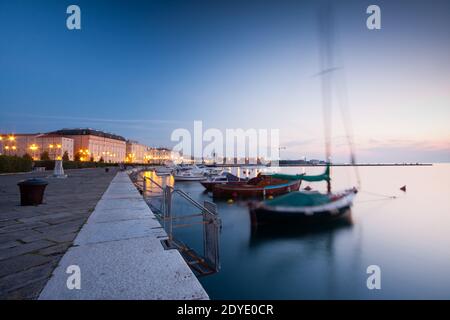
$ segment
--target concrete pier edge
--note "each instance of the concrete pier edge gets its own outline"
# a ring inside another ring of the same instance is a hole
[[[74,244],[64,255],[39,296],[40,300],[79,299],[83,300],[104,299],[149,299],[176,300],[209,299],[207,294],[178,251],[164,249],[160,241],[168,236],[133,184],[126,172],[119,172],[112,181],[91,215],[75,239]],[[80,289],[74,288],[70,284],[75,274],[68,266],[80,267]]]

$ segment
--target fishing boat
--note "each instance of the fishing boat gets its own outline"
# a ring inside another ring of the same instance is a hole
[[[205,187],[206,191],[210,192],[212,191],[214,186],[221,184],[225,184],[231,182],[245,182],[248,180],[246,179],[242,179],[230,173],[227,172],[220,175],[212,176],[210,177],[206,180],[200,181],[200,182],[204,188]]]
[[[325,193],[306,191],[298,191],[273,199],[266,200],[258,203],[252,203],[249,207],[253,226],[258,225],[266,225],[301,226],[307,224],[321,224],[336,221],[349,215],[357,189],[355,187],[339,192],[332,192],[331,187],[330,163],[331,155],[331,96],[331,87],[332,74],[338,69],[333,67],[330,40],[330,35],[333,28],[331,23],[332,19],[331,13],[331,9],[327,8],[322,12],[321,31],[325,38],[322,44],[325,45],[322,49],[322,70],[319,74],[322,81],[322,104],[324,117],[325,137],[325,153],[327,161],[325,170],[322,174],[311,176],[305,174],[299,175],[275,175],[273,176],[282,179],[288,176],[301,176],[303,181],[315,182],[326,181],[327,185],[327,192]],[[349,119],[344,119],[349,113],[343,112],[346,134],[350,151],[350,158],[353,165],[355,164],[354,152],[349,123]],[[341,98],[346,95],[340,91],[341,94],[336,96],[341,97],[340,106],[342,111],[344,111],[346,100]],[[356,166],[354,166],[356,174],[357,172]],[[357,178],[359,183],[359,177],[357,173]]]
[[[247,181],[231,182],[223,184],[218,184],[213,187],[213,198],[222,199],[232,199],[261,198],[272,197],[288,193],[299,189],[302,179],[298,176],[293,176],[289,177],[288,175],[282,178],[269,174],[265,175],[259,174],[258,176]]]

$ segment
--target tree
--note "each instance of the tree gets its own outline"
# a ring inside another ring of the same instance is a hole
[[[65,161],[69,161],[69,159],[70,161],[69,156],[67,151],[65,151],[62,157],[62,160]]]
[[[30,154],[26,153],[21,157],[26,160],[31,160],[32,161],[33,160]]]
[[[41,153],[40,158],[42,160],[50,160],[49,154],[48,151],[45,151]]]
[[[100,157],[99,161],[100,163],[104,163],[104,161],[103,157]]]
[[[80,161],[81,157],[81,153],[80,152],[76,152],[74,158],[75,161]]]

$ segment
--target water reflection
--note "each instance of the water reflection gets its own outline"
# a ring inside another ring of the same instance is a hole
[[[249,242],[250,246],[255,246],[280,239],[284,239],[293,241],[297,240],[301,241],[304,237],[310,237],[314,235],[328,235],[342,229],[351,229],[353,225],[350,209],[346,214],[345,218],[338,219],[334,221],[330,221],[324,224],[296,225],[272,225],[254,226],[252,225],[250,233],[250,238]]]
[[[450,257],[448,249],[450,241],[450,202],[447,197],[450,192],[450,165],[443,164],[430,167],[360,167],[363,189],[356,197],[349,223],[324,229],[320,228],[298,232],[287,229],[265,231],[260,229],[253,233],[247,203],[243,201],[229,204],[225,201],[216,201],[222,222],[220,242],[221,270],[216,275],[199,278],[211,299],[381,299],[450,298]],[[185,191],[197,201],[213,201],[211,197],[198,182],[176,183],[169,177],[153,177],[157,182],[173,185]],[[351,168],[335,167],[333,171],[333,188],[338,191],[352,186]],[[374,263],[382,268],[382,291],[368,290],[366,286],[367,275],[366,268]],[[258,168],[258,172],[263,171],[291,173],[301,173],[304,168],[308,175],[322,172],[322,167],[290,167],[286,168]],[[177,236],[187,243],[198,242],[200,248],[201,240],[195,240],[201,229],[177,229]],[[174,198],[176,214],[191,214],[191,209],[182,202]],[[229,168],[230,173],[243,177],[245,169]],[[325,185],[320,183],[310,184],[314,190],[325,191]],[[378,197],[370,193],[394,195],[396,199]],[[258,173],[255,167],[248,173],[251,178]],[[408,188],[406,193],[400,192],[399,187],[406,184]]]

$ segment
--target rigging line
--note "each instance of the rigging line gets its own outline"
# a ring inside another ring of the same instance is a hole
[[[347,90],[346,81],[345,75],[343,70],[341,70],[340,77],[341,78],[337,85],[337,89],[338,99],[345,131],[348,145],[350,152],[351,160],[357,181],[358,189],[362,188],[361,187],[361,181],[358,166],[355,166],[356,162],[355,151],[353,128],[349,110]]]
[[[344,72],[337,74],[342,76],[336,80],[336,72],[343,68],[334,67],[336,58],[340,53],[337,46],[336,31],[337,26],[334,20],[334,14],[331,2],[327,2],[322,9],[319,16],[321,43],[321,63],[322,71],[318,73],[322,80],[323,108],[325,123],[326,149],[328,161],[331,154],[331,124],[332,84],[336,84],[336,94],[343,121],[344,129],[350,153],[350,161],[354,168],[358,189],[361,189],[361,181],[359,171],[356,165],[355,152],[352,127],[350,115],[348,108],[348,98]],[[333,75],[335,81],[330,81]]]
[[[333,43],[332,27],[333,23],[332,18],[332,10],[330,4],[328,3],[320,10],[318,19],[319,23],[320,49],[320,58],[321,72],[319,73],[321,77],[322,97],[322,104],[324,124],[324,133],[326,160],[329,164],[331,160],[331,135],[332,131],[331,124],[332,116],[331,112],[332,98],[331,92],[332,88],[331,84],[331,80],[333,68],[333,55],[332,51]],[[329,180],[327,180],[327,192],[331,193],[331,185]]]
[[[395,199],[399,197],[394,195],[389,195],[377,193],[363,190],[358,191],[364,193],[365,193],[370,195],[382,197],[386,198]]]

